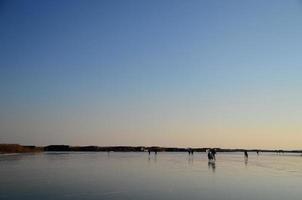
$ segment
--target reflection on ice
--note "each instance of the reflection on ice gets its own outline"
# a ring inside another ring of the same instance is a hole
[[[91,153],[87,152],[75,153],[70,152],[66,154],[53,154],[43,153],[39,154],[5,155],[0,155],[0,198],[13,200],[18,199],[87,199],[168,199],[205,199],[260,200],[265,199],[284,200],[282,199],[300,200],[301,194],[300,186],[302,175],[302,157],[298,154],[294,156],[280,155],[262,153],[257,156],[256,152],[248,154],[248,159],[241,153],[218,153],[215,160],[208,162],[208,154],[195,152],[193,156],[186,153],[172,153],[158,152],[158,154],[139,153],[95,152]]]

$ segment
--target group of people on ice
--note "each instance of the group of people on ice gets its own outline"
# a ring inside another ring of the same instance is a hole
[[[216,150],[214,149],[207,149],[206,151],[208,158],[209,161],[216,161]],[[249,158],[248,157],[248,153],[245,149],[244,154],[245,159]],[[259,153],[257,150],[257,155],[259,155]]]
[[[208,149],[207,152],[208,160],[211,161],[215,161],[216,159],[216,150],[214,149]]]

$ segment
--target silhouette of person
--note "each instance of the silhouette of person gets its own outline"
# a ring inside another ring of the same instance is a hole
[[[214,156],[211,150],[207,150],[208,161],[209,160],[210,161],[214,160]]]
[[[214,160],[216,160],[216,150],[214,149],[210,149],[210,151],[212,154]]]
[[[245,158],[248,158],[248,153],[245,149],[244,154]]]

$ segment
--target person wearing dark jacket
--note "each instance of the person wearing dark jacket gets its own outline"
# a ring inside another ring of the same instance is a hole
[[[244,154],[245,158],[248,158],[248,153],[245,149]]]

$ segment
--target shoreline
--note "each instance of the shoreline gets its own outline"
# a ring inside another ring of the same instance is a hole
[[[149,146],[151,147],[143,146],[80,146],[58,145],[50,145],[42,147],[36,146],[26,146],[18,144],[0,144],[0,154],[23,153],[47,152],[54,152],[52,151],[61,152],[188,152],[189,150],[195,152],[206,152],[206,150],[211,148],[205,147],[207,148],[185,148],[171,147]],[[278,149],[280,150],[256,149],[234,149],[216,148],[212,148],[219,152],[242,152],[246,151],[251,152],[280,153],[302,153],[302,150],[284,150]]]

